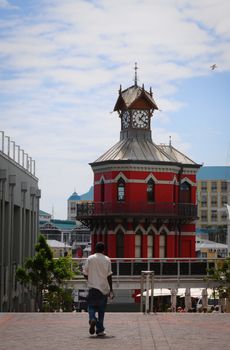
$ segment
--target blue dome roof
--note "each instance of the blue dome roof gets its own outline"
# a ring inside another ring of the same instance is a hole
[[[67,199],[70,200],[81,200],[81,197],[75,192]]]

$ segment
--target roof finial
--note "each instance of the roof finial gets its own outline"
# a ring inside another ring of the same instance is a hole
[[[134,68],[135,72],[135,76],[134,83],[135,81],[135,86],[137,86],[137,79],[138,81],[137,76],[137,69],[139,69],[137,66],[137,62],[135,62],[135,67]]]
[[[169,136],[169,147],[171,148],[172,147],[171,136]]]

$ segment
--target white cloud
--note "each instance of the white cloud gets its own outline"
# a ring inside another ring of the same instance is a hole
[[[228,16],[230,6],[227,1],[207,0],[176,0],[172,1],[144,0],[124,0],[120,6],[117,0],[98,0],[93,2],[80,0],[44,0],[37,3],[30,3],[30,9],[24,6],[23,11],[9,11],[6,9],[16,9],[12,2],[0,0],[0,7],[5,12],[0,25],[1,31],[0,60],[0,81],[1,127],[36,159],[44,209],[49,210],[55,197],[57,217],[66,217],[62,209],[66,199],[76,186],[80,193],[86,191],[92,182],[91,170],[87,163],[96,159],[119,139],[120,121],[115,113],[111,114],[117,97],[117,91],[121,83],[124,89],[133,83],[134,74],[133,65],[137,60],[139,68],[138,72],[139,84],[145,83],[146,90],[152,85],[156,101],[163,112],[153,115],[157,122],[156,142],[167,142],[170,134],[177,146],[186,152],[191,149],[191,144],[177,134],[170,131],[171,113],[179,111],[186,105],[186,101],[180,101],[174,97],[178,90],[178,82],[210,74],[209,66],[214,62],[218,64],[218,72],[226,72],[230,70],[230,50],[229,46],[230,24]],[[20,10],[23,5],[17,1],[17,10]],[[62,181],[65,185],[60,187]]]

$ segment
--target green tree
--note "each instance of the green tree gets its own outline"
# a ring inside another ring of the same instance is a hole
[[[44,236],[40,235],[37,243],[35,246],[35,253],[34,257],[28,258],[23,267],[19,267],[16,272],[16,278],[21,284],[28,287],[32,286],[33,288],[36,305],[36,310],[44,311],[48,309],[50,311],[61,308],[65,305],[70,293],[65,290],[62,285],[64,280],[68,280],[74,277],[78,270],[75,265],[75,274],[72,270],[72,261],[70,257],[61,257],[54,260],[52,251],[48,245]]]
[[[215,288],[218,292],[219,296],[219,298],[226,298],[227,300],[227,308],[229,308],[230,304],[230,257],[228,257],[222,261],[218,261],[214,268],[209,269],[208,274],[208,278],[217,282],[217,287]]]

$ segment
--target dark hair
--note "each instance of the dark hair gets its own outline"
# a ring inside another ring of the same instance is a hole
[[[105,249],[105,246],[103,242],[97,242],[95,248],[96,253],[103,253]]]

